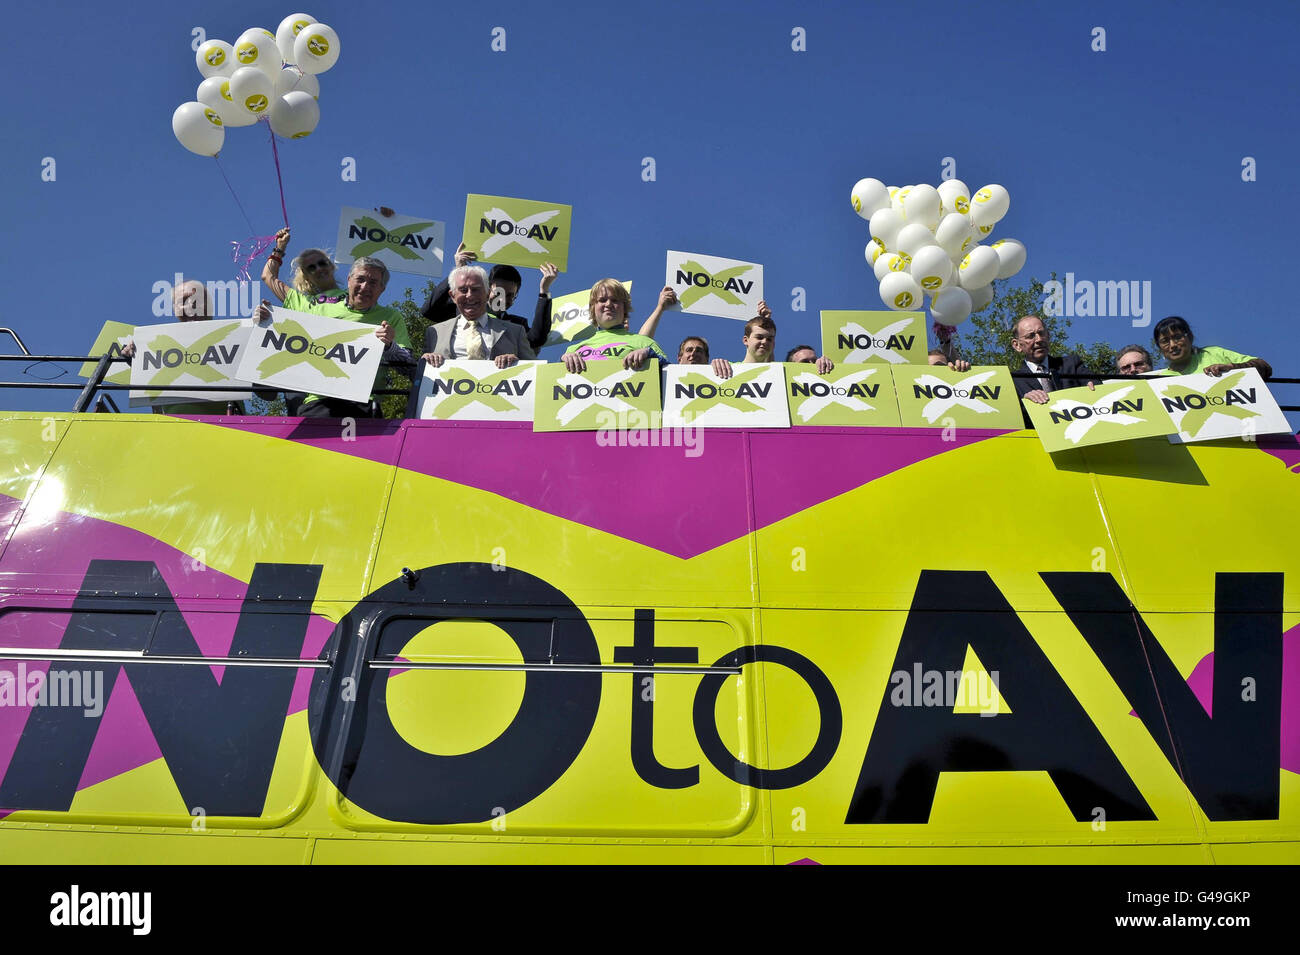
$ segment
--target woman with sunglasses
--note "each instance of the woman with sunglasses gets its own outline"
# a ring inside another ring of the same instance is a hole
[[[1256,368],[1264,379],[1270,378],[1272,373],[1271,365],[1263,359],[1244,355],[1218,346],[1195,347],[1193,334],[1187,322],[1180,316],[1168,316],[1156,324],[1153,334],[1154,341],[1169,366],[1155,373],[1162,375],[1179,375],[1203,373],[1212,377],[1218,377],[1231,370],[1252,367]]]
[[[325,251],[313,248],[304,250],[291,262],[294,268],[292,289],[278,278],[291,230],[286,226],[277,232],[275,245],[263,270],[262,281],[286,307],[301,311],[309,310],[309,306],[346,301],[347,289],[337,287],[334,263]]]

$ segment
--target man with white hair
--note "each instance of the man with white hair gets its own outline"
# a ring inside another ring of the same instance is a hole
[[[481,266],[465,265],[453,269],[448,279],[451,298],[458,312],[455,317],[428,327],[425,334],[425,350],[422,358],[434,367],[439,367],[444,361],[453,359],[494,360],[499,368],[509,367],[521,359],[533,359],[535,355],[524,328],[488,314],[488,275]]]

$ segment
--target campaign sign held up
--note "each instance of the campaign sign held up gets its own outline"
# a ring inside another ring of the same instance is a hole
[[[640,372],[625,368],[619,360],[594,360],[587,363],[587,370],[582,373],[571,373],[560,363],[544,363],[537,369],[534,405],[534,432],[609,430],[620,420],[653,420],[660,408],[660,381],[658,360],[651,359]]]
[[[525,199],[471,194],[467,196],[463,238],[467,249],[475,251],[480,259],[494,263],[538,268],[549,261],[561,272],[566,271],[571,232],[571,206]]]
[[[667,251],[666,283],[675,290],[682,311],[744,321],[756,317],[759,302],[763,299],[763,265],[696,253]]]
[[[1048,403],[1040,405],[1026,399],[1023,403],[1046,450],[1052,452],[1144,437],[1169,435],[1178,430],[1147,380],[1103,382],[1094,389],[1079,387],[1050,392]]]
[[[537,368],[547,363],[538,361],[523,361],[502,370],[491,360],[449,360],[437,369],[426,363],[417,398],[418,417],[423,419],[462,420],[532,421],[534,416],[535,377]]]
[[[708,365],[668,365],[665,370],[663,427],[755,428],[786,428],[791,424],[785,384],[785,365],[771,362],[758,364],[735,363],[733,377],[724,380],[713,374]]]
[[[376,211],[352,207],[342,207],[337,244],[337,262],[348,263],[364,256],[379,258],[390,270],[434,277],[442,276],[445,244],[445,223],[427,218],[404,215],[385,216]]]
[[[791,425],[888,427],[900,425],[899,411],[893,379],[887,366],[876,364],[853,366],[837,366],[826,376],[819,374],[812,363],[784,363]]]
[[[890,368],[898,395],[901,422],[904,427],[942,428],[951,427],[1020,430],[1023,426],[1019,400],[1008,368],[980,366],[963,373],[941,366],[919,365],[897,365]]]
[[[596,327],[590,323],[590,300],[591,288],[552,298],[552,325],[545,345],[579,341],[593,333]],[[619,282],[631,294],[632,280]]]
[[[287,391],[297,391],[355,402],[367,402],[374,386],[384,345],[376,335],[376,325],[331,318],[274,307],[271,324],[254,326],[239,370],[242,378]]]
[[[1155,378],[1147,380],[1179,430],[1168,437],[1171,443],[1190,443],[1226,438],[1250,440],[1257,435],[1291,433],[1288,422],[1256,369],[1248,368],[1230,371],[1217,378],[1200,374]]]
[[[162,405],[199,400],[215,402],[241,400],[248,397],[248,391],[156,391],[155,386],[204,385],[229,385],[247,388],[249,381],[242,375],[240,365],[252,327],[239,320],[215,321],[205,320],[136,327],[134,334],[136,350],[131,366],[130,405],[135,406]]]
[[[90,349],[86,354],[92,356],[102,356],[115,344],[121,347],[132,340],[134,327],[128,324],[110,320],[105,322]],[[103,380],[108,383],[123,385],[130,383],[130,368],[128,364],[114,363],[110,367]],[[78,373],[82,378],[90,378],[94,373],[97,366],[97,361],[83,363]]]
[[[838,364],[854,364],[870,362],[885,362],[896,365],[925,363],[927,350],[925,312],[821,310],[822,353]]]

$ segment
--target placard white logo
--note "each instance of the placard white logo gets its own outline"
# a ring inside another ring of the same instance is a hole
[[[891,363],[906,363],[906,357],[890,349],[909,348],[915,336],[903,336],[899,334],[916,319],[909,317],[888,325],[873,333],[857,322],[849,322],[840,328],[838,337],[841,347],[852,346],[852,351],[843,359],[843,363],[863,363],[874,357],[882,358]]]
[[[1129,386],[1109,393],[1090,403],[1070,398],[1059,399],[1053,402],[1049,410],[1053,423],[1063,423],[1067,418],[1072,419],[1063,432],[1063,438],[1074,443],[1080,441],[1096,424],[1104,422],[1125,426],[1143,423],[1143,419],[1126,413],[1127,411],[1142,411],[1142,398],[1127,402],[1123,400],[1135,387]]]
[[[559,378],[553,387],[553,397],[557,400],[562,397],[567,400],[555,410],[556,420],[562,425],[567,425],[585,411],[594,406],[602,407],[617,414],[636,410],[621,396],[628,395],[638,397],[644,387],[644,382],[631,383],[634,370],[623,369],[594,383],[577,374],[567,373]]]
[[[986,402],[984,398],[997,399],[1000,387],[986,388],[982,385],[997,372],[993,370],[970,376],[955,384],[951,384],[931,374],[919,376],[913,383],[913,395],[918,398],[925,397],[931,398],[921,410],[922,417],[933,423],[953,407],[961,407],[980,414],[993,413],[998,409]]]
[[[559,209],[544,210],[516,221],[497,206],[483,214],[479,231],[485,231],[484,224],[491,222],[493,228],[485,230],[492,232],[492,236],[484,241],[480,250],[480,257],[489,260],[497,253],[511,243],[516,243],[531,253],[546,253],[547,249],[536,239],[535,235],[543,235],[549,241],[554,238],[557,228],[546,230],[539,225],[561,214]]]
[[[840,405],[852,411],[870,411],[875,407],[855,395],[868,393],[861,386],[866,379],[877,372],[876,368],[868,368],[845,376],[832,383],[826,382],[821,376],[808,372],[800,372],[791,381],[792,393],[796,392],[795,385],[811,390],[817,388],[812,395],[801,402],[798,409],[798,417],[806,422],[831,405]],[[823,388],[826,393],[818,394]]]

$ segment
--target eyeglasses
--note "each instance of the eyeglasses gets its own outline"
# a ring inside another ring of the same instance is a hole
[[[1180,331],[1176,331],[1164,334],[1157,338],[1157,344],[1162,345],[1166,345],[1175,342],[1184,341],[1188,340],[1188,335]]]
[[[303,265],[304,271],[311,272],[317,271],[319,269],[330,269],[330,263],[326,261],[319,261]]]

